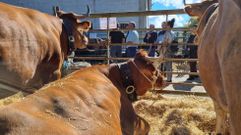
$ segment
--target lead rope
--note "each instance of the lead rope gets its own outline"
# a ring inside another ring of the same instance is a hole
[[[140,74],[145,77],[148,82],[151,83],[152,87],[151,90],[154,90],[155,87],[154,87],[158,78],[158,77],[160,73],[157,69],[156,71],[152,76],[151,78],[154,80],[150,80],[145,74],[140,71],[136,64],[132,61],[131,62]]]

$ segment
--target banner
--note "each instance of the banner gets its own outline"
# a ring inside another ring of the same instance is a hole
[[[116,17],[111,17],[113,18],[109,18],[109,29],[113,29],[116,28],[117,24],[117,20]],[[101,18],[99,19],[100,23],[99,22],[100,25],[100,29],[107,29],[107,18]]]

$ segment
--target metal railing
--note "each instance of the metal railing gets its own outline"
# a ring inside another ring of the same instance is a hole
[[[109,33],[112,29],[109,28],[109,18],[114,17],[124,17],[143,16],[149,16],[162,15],[166,15],[166,20],[168,20],[168,15],[175,14],[185,14],[184,10],[182,9],[178,9],[176,10],[166,10],[152,11],[136,12],[132,12],[112,13],[102,13],[92,14],[91,13],[90,18],[107,18],[107,29],[104,30],[100,29],[90,30],[90,32],[106,32],[109,36]],[[107,53],[106,56],[94,57],[69,57],[78,60],[103,60],[107,61],[108,65],[110,60],[127,60],[131,58],[121,57],[117,57],[119,58],[114,57],[110,57],[110,46],[120,45],[123,46],[127,45],[126,43],[120,44],[111,44],[110,42],[106,42],[106,45],[105,43]],[[165,61],[182,62],[186,61],[189,62],[193,62],[197,61],[197,59],[181,58],[164,58]],[[167,71],[164,73],[181,74],[198,75],[198,73],[188,72],[177,72],[175,71],[171,72],[167,72]],[[202,84],[200,83],[195,84],[191,83],[167,83],[169,84],[180,85],[199,86]],[[176,43],[178,44],[173,44],[171,45],[186,46],[192,46],[196,44],[190,43]],[[178,31],[190,31],[190,29],[188,28],[174,28],[171,30]],[[147,31],[151,29],[143,28],[137,28],[134,30],[141,31]],[[151,44],[147,44],[141,43],[139,44],[134,44],[132,45],[143,46],[148,46]],[[99,46],[99,44],[89,44],[89,46]],[[155,30],[164,30],[160,28]],[[123,31],[127,31],[127,29],[122,29]],[[107,41],[109,41],[109,37],[107,36]]]

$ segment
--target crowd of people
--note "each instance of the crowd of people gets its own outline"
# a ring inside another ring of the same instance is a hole
[[[125,53],[126,57],[134,57],[138,49],[144,49],[149,52],[149,56],[156,56],[157,54],[162,55],[166,57],[170,57],[171,52],[168,46],[172,42],[174,38],[174,34],[171,29],[174,25],[175,19],[172,19],[172,20],[165,22],[162,23],[162,26],[163,30],[157,33],[155,30],[155,27],[152,23],[150,26],[150,31],[146,33],[145,38],[144,36],[143,42],[147,43],[149,45],[147,46],[141,46],[139,47],[135,44],[139,44],[139,34],[135,29],[136,26],[135,22],[130,22],[127,27],[128,30],[126,34],[125,34],[119,29],[119,25],[117,25],[117,28],[109,33],[110,42],[115,44],[111,48],[111,57],[118,57],[122,56],[122,50],[125,50]],[[165,69],[165,71],[171,71],[172,67],[172,63],[170,62],[165,62],[161,69]],[[167,81],[171,83],[172,77],[171,73],[167,73]],[[116,44],[120,44],[122,43],[126,43],[128,45],[124,46],[116,45]]]
[[[115,29],[109,33],[109,37],[111,44],[115,44],[111,46],[111,48],[110,53],[111,57],[124,57],[122,56],[130,57],[134,57],[138,49],[145,49],[148,53],[149,56],[154,57],[162,55],[167,58],[171,58],[174,52],[173,53],[172,45],[170,44],[174,43],[175,35],[172,29],[174,27],[175,19],[171,19],[171,20],[163,22],[162,23],[162,30],[158,32],[158,31],[155,30],[155,25],[151,24],[149,26],[149,30],[145,35],[143,42],[147,44],[144,46],[137,46],[140,42],[139,34],[136,29],[135,31],[136,26],[135,22],[131,21],[127,26],[128,31],[125,33],[120,30],[120,26],[118,24],[116,29]],[[159,67],[163,71],[170,71],[166,74],[167,80],[167,82],[172,82],[172,74],[170,73],[172,70],[172,62],[170,62],[172,61],[166,62]],[[195,46],[191,46],[186,48],[191,52],[189,54],[190,58],[197,58],[197,47]],[[190,62],[190,70],[191,72],[195,72],[197,71],[196,66],[196,62]],[[194,37],[195,39],[195,34],[191,34],[188,39],[188,43],[193,43]],[[198,76],[191,75],[190,76],[187,80],[192,80],[196,78]],[[127,44],[125,46],[121,46],[122,42]]]
[[[175,36],[171,29],[174,25],[175,19],[172,19],[172,20],[165,22],[162,23],[162,28],[165,29],[159,32],[155,31],[155,25],[151,24],[150,27],[150,31],[146,33],[145,38],[144,36],[143,42],[147,43],[147,46],[138,46],[137,44],[141,43],[140,42],[139,33],[135,30],[136,26],[136,23],[132,21],[128,24],[126,29],[128,29],[129,30],[125,33],[120,30],[119,25],[116,26],[118,27],[109,33],[109,38],[112,44],[116,44],[111,47],[111,56],[114,57],[118,57],[122,56],[122,50],[125,50],[125,53],[124,53],[126,57],[133,57],[137,51],[137,49],[144,49],[149,52],[149,56],[156,56],[161,53],[162,48],[164,48],[160,46],[163,44],[167,44],[166,45],[170,44],[173,40]],[[121,43],[125,43],[128,45],[124,46],[120,47],[121,46],[117,44],[123,44]],[[165,51],[167,50],[162,50]]]

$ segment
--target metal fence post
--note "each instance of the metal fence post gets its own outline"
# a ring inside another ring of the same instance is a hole
[[[110,44],[109,39],[109,32],[110,34],[109,25],[109,19],[111,18],[107,17],[107,64],[110,64],[110,59],[109,61],[110,55],[110,45],[109,42]]]

